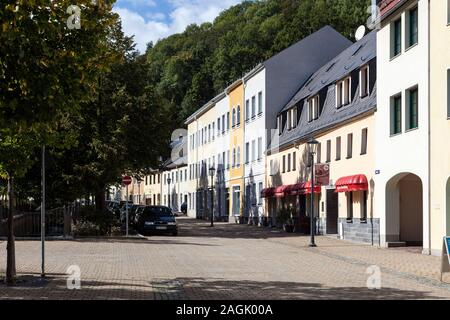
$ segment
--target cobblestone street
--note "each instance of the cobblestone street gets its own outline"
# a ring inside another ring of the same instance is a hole
[[[309,238],[243,225],[217,224],[212,230],[207,223],[181,217],[179,237],[151,237],[147,239],[114,240],[92,239],[81,239],[70,241],[47,241],[46,246],[46,256],[48,279],[40,281],[40,241],[16,241],[18,285],[11,289],[0,284],[0,298],[31,299],[349,299],[450,299],[450,285],[439,283],[440,258],[422,255],[412,249],[383,249],[341,241],[328,237],[317,237],[318,248],[308,248]],[[373,265],[380,266],[382,274],[382,290],[370,290],[365,286],[368,278],[367,268]],[[80,266],[81,273],[81,290],[67,290],[67,268],[72,265]],[[0,275],[4,276],[6,261],[6,242],[0,242]]]

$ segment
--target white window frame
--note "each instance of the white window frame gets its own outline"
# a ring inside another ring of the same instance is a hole
[[[320,115],[319,114],[319,110],[320,100],[319,95],[315,95],[315,96],[308,100],[308,121],[310,122],[314,121],[318,119]]]
[[[365,97],[369,95],[370,91],[370,70],[369,65],[364,65],[360,70],[359,76],[360,88],[360,97]],[[364,76],[364,71],[366,76],[365,78]]]
[[[348,76],[341,80],[336,83],[336,106],[338,109],[342,107],[346,106],[350,104],[352,100],[351,91],[352,84],[352,80],[350,76]]]

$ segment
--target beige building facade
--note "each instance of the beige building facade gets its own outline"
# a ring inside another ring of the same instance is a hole
[[[300,232],[309,232],[308,226],[311,218],[312,169],[311,155],[307,142],[313,139],[318,143],[314,158],[316,173],[314,212],[316,232],[324,234],[338,234],[341,238],[379,245],[379,218],[373,210],[373,199],[374,195],[373,178],[375,173],[374,162],[374,121],[376,106],[376,33],[372,32],[362,39],[349,47],[314,73],[306,83],[278,115],[279,150],[271,149],[266,168],[268,187],[263,192],[270,222],[277,225],[277,215],[282,208],[293,208],[295,212],[295,224]],[[324,180],[316,174],[326,172]]]
[[[430,145],[431,158],[430,171],[430,179],[431,183],[430,196],[431,207],[430,212],[431,240],[431,253],[435,255],[441,255],[443,236],[450,236],[450,150],[448,140],[450,136],[450,1],[446,0],[432,0],[430,6],[430,100],[430,124],[431,128]]]

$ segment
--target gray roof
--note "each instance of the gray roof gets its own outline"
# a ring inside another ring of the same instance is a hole
[[[283,113],[294,106],[299,106],[298,110],[300,117],[297,127],[291,131],[284,130],[279,141],[280,147],[298,140],[306,139],[319,132],[366,113],[372,111],[376,108],[376,31],[373,31],[357,42],[348,48],[313,74],[305,84],[286,105],[279,114]],[[348,76],[352,76],[352,93],[353,101],[347,106],[337,109],[335,103],[335,83]],[[324,99],[321,116],[316,121],[308,122],[307,99],[318,94]],[[370,85],[370,93],[367,97],[361,98],[357,93],[359,89],[359,68],[369,63]]]
[[[292,97],[307,80],[310,76],[328,61],[340,53],[353,44],[351,41],[329,26],[325,26],[272,57],[263,63],[266,70],[266,110],[267,128],[276,128],[276,115],[280,110]]]

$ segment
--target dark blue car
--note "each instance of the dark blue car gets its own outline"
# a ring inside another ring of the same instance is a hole
[[[178,236],[178,228],[177,224],[176,219],[170,208],[162,206],[146,206],[139,216],[137,223],[138,232],[144,235],[171,234],[169,235]]]

